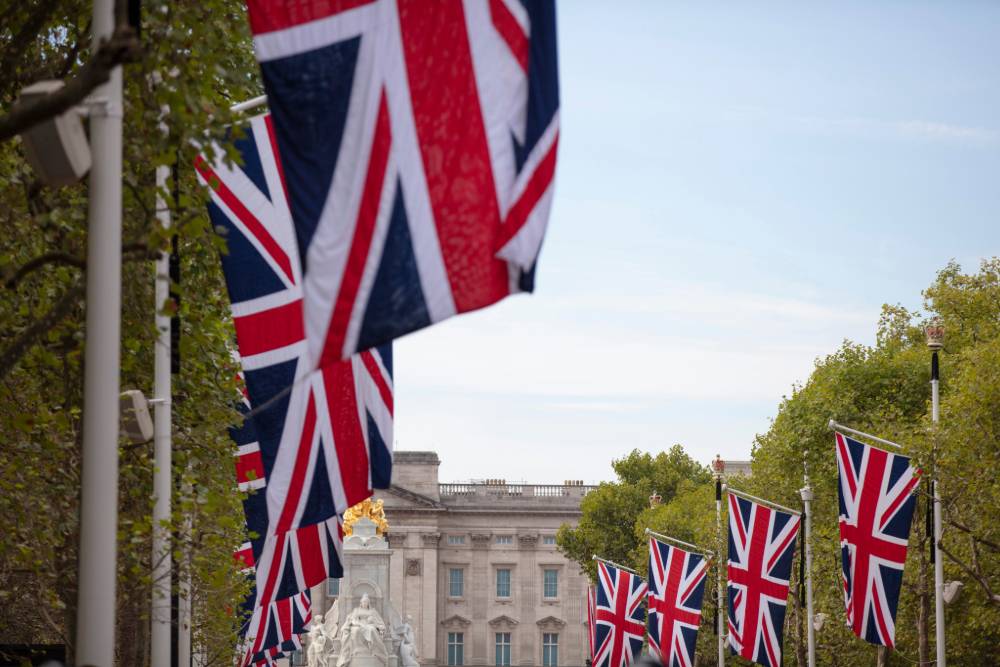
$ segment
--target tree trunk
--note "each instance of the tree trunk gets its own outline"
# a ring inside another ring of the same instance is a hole
[[[877,667],[887,667],[888,663],[888,649],[884,646],[879,646],[877,649],[877,661],[876,663]]]

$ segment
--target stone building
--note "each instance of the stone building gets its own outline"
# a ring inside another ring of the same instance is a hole
[[[501,480],[457,484],[439,483],[437,453],[401,450],[395,454],[393,487],[375,495],[382,500],[389,526],[387,536],[390,548],[389,601],[402,616],[411,615],[421,665],[516,665],[524,667],[583,667],[588,656],[584,603],[587,580],[576,565],[557,551],[554,534],[563,523],[575,524],[580,516],[580,501],[590,488],[577,481],[557,485],[509,484]],[[331,580],[320,596],[314,591],[314,606],[325,611],[339,592],[339,580]]]

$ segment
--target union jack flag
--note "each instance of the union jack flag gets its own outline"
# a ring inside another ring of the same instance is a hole
[[[587,591],[587,605],[586,609],[587,615],[587,626],[590,655],[592,663],[594,662],[595,646],[596,620],[595,599],[595,591],[593,586],[588,586]]]
[[[555,18],[554,2],[534,0],[449,0],[430,4],[422,0],[248,0],[250,24],[279,144],[304,273],[305,352],[310,368],[317,368],[457,314],[487,306],[515,292],[533,290],[535,266],[551,205],[559,129]]]
[[[665,667],[693,667],[697,634],[701,620],[701,610],[706,580],[708,561],[704,556],[672,546],[654,538],[650,538],[648,609],[649,647]]]
[[[920,472],[912,467],[909,458],[873,447],[836,433],[836,451],[839,474],[839,524],[843,583],[847,620],[852,630],[858,637],[877,645],[894,646],[895,622],[911,523],[916,501],[914,492],[918,485]]]
[[[344,573],[341,563],[342,530],[337,517],[274,535],[268,532],[265,490],[267,481],[262,469],[253,418],[246,418],[240,426],[231,429],[231,435],[238,446],[237,463],[237,480],[242,488],[253,487],[243,502],[248,534],[252,537],[236,553],[236,558],[254,582],[253,590],[243,606],[247,620],[241,631],[244,641],[242,665],[270,662],[287,650],[293,650],[309,620],[308,590],[330,577],[338,578]]]
[[[595,647],[593,662],[594,667],[628,667],[641,650],[645,632],[645,610],[643,605],[648,585],[637,575],[599,560],[595,607]]]
[[[260,467],[255,478],[240,481],[250,488],[266,475],[267,530],[271,535],[328,520],[371,495],[373,488],[387,488],[391,477],[392,418],[393,406],[391,346],[377,347],[315,371],[303,360],[307,350],[302,292],[303,272],[285,189],[282,162],[277,151],[270,116],[252,118],[244,137],[234,142],[244,166],[226,164],[219,149],[213,163],[199,156],[195,165],[200,178],[210,189],[209,213],[214,224],[225,236],[228,248],[222,259],[249,401],[257,410],[253,417],[258,439],[247,444],[248,465]]]
[[[244,640],[240,665],[256,665],[271,664],[284,654],[301,648],[301,635],[307,631],[308,626],[312,619],[311,610],[311,595],[307,589],[291,597],[275,601],[268,606],[266,615],[262,609],[257,609],[243,627]],[[260,640],[254,634],[255,628],[264,635]]]
[[[777,510],[729,493],[728,583],[728,642],[732,653],[767,667],[779,667],[782,659],[783,629],[796,536],[800,526],[800,516]]]

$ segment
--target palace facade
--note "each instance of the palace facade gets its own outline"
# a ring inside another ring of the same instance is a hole
[[[581,499],[592,487],[573,481],[555,485],[509,484],[502,480],[489,480],[479,483],[440,483],[438,477],[439,458],[435,452],[396,451],[392,487],[375,495],[383,501],[388,525],[390,564],[389,600],[402,617],[411,616],[421,664],[431,666],[490,665],[532,667],[582,667],[589,656],[585,618],[586,579],[577,564],[566,559],[556,548],[555,535],[560,525],[579,521]],[[339,593],[339,580],[330,580],[323,591],[313,591],[313,607],[325,612]]]

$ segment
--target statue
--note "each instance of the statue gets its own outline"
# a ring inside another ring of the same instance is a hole
[[[353,526],[362,517],[367,518],[376,524],[376,534],[384,537],[388,530],[388,523],[385,513],[382,499],[376,499],[368,498],[363,501],[351,507],[344,513],[343,520],[343,530],[345,538],[353,533]]]
[[[315,614],[309,629],[308,638],[307,661],[308,667],[329,667],[329,659],[337,633],[337,620],[339,613],[339,600],[336,600],[326,615],[325,623],[323,614]]]
[[[400,652],[400,661],[401,667],[419,667],[418,655],[415,640],[414,632],[411,624],[412,616],[407,614],[405,620],[398,630],[401,637]]]
[[[386,629],[384,621],[376,610],[372,609],[369,597],[367,593],[362,596],[359,606],[349,613],[340,629],[339,635],[340,647],[336,667],[346,667],[355,656],[375,657],[384,665],[388,665],[388,654],[385,647],[384,638]]]

